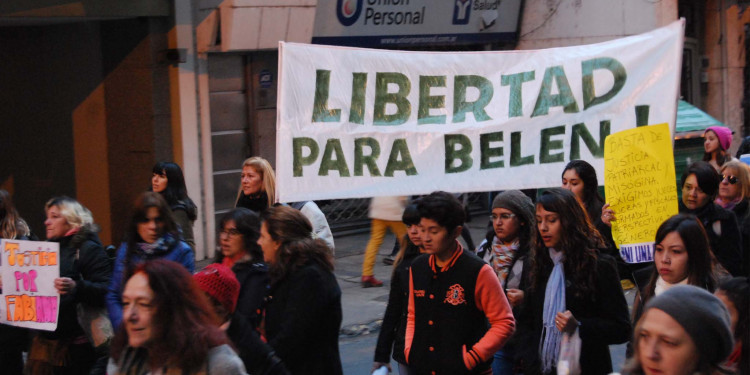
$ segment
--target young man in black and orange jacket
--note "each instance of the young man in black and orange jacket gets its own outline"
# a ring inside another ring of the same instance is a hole
[[[409,367],[418,374],[491,374],[491,363],[493,356],[511,336],[515,329],[515,323],[509,303],[492,268],[470,251],[465,251],[457,240],[461,232],[464,219],[464,209],[452,194],[444,192],[435,192],[422,198],[419,204],[421,236],[426,253],[413,261],[410,272],[410,291],[407,321],[405,354]]]

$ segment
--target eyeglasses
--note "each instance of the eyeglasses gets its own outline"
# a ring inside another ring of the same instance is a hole
[[[511,213],[503,213],[499,215],[494,214],[490,215],[490,217],[492,221],[496,221],[499,218],[503,220],[508,220],[513,218],[517,216],[516,215]]]
[[[735,185],[738,181],[737,177],[736,176],[726,175],[722,175],[722,182],[725,180],[727,180],[729,184]]]
[[[231,228],[219,232],[220,235],[235,236],[242,234],[240,232],[240,231],[235,228]]]

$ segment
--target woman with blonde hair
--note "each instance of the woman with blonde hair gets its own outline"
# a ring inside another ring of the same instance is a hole
[[[234,207],[243,207],[259,213],[264,211],[275,203],[275,173],[269,162],[263,158],[256,156],[246,159],[243,163],[241,175],[241,183],[236,202]]]
[[[260,214],[276,203],[275,190],[275,173],[271,165],[266,159],[256,156],[244,160],[241,177],[241,184],[235,207],[243,207]],[[335,248],[334,239],[325,215],[314,201],[301,201],[297,202],[288,202],[289,206],[301,212],[311,222],[315,236],[325,241],[333,254]]]
[[[721,181],[715,203],[735,213],[741,231],[742,237],[743,267],[742,274],[747,277],[750,273],[750,167],[746,164],[736,160],[732,160],[723,165],[720,173]]]
[[[62,196],[51,199],[45,204],[46,218],[45,224],[47,240],[59,243],[59,257],[60,277],[54,280],[54,285],[60,295],[58,323],[56,331],[38,331],[33,339],[24,371],[29,374],[78,374],[103,373],[107,357],[106,353],[99,353],[88,341],[77,319],[76,306],[79,302],[95,306],[104,306],[104,299],[111,276],[111,267],[97,234],[99,228],[94,224],[91,212],[74,199]],[[95,364],[102,368],[94,369]]]

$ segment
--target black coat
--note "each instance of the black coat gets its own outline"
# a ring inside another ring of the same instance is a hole
[[[579,330],[582,343],[580,361],[582,373],[588,375],[608,374],[612,372],[611,358],[608,345],[628,342],[632,333],[627,303],[625,299],[613,261],[607,255],[600,255],[597,264],[596,292],[591,296],[576,297],[576,288],[566,279],[566,307],[581,324]],[[517,333],[519,342],[518,348],[527,374],[535,374],[540,373],[539,343],[541,338],[543,310],[546,285],[552,269],[551,265],[544,270],[536,289],[528,289],[524,302],[524,313],[517,317],[519,324]]]
[[[401,261],[394,270],[391,279],[391,283],[388,302],[382,324],[376,347],[374,359],[375,362],[390,363],[391,347],[393,350],[393,359],[402,364],[406,364],[406,360],[404,355],[407,314],[409,291],[409,269],[414,259],[421,254],[413,244],[409,243],[409,247]]]
[[[73,293],[61,294],[57,329],[53,332],[40,331],[41,335],[51,339],[70,338],[82,335],[83,331],[77,322],[76,304],[82,302],[95,306],[105,307],[105,298],[112,274],[112,265],[104,250],[96,232],[90,226],[84,226],[76,234],[56,240],[60,246],[60,277],[68,277],[76,281],[76,286]]]
[[[696,215],[703,225],[708,236],[711,249],[721,265],[734,276],[739,276],[742,272],[742,238],[737,219],[734,213],[719,206],[712,202],[697,210],[688,210],[681,201],[679,204],[680,213],[686,213]],[[714,230],[714,223],[719,221],[720,234]]]
[[[339,352],[338,339],[342,318],[341,291],[333,273],[317,263],[311,262],[289,274],[283,279],[272,285],[267,301],[265,319],[265,328],[267,341],[292,374],[324,374],[339,375],[343,373]]]
[[[238,261],[232,266],[232,270],[235,274],[240,284],[240,290],[236,308],[235,315],[243,317],[253,328],[257,328],[260,323],[263,304],[265,298],[268,292],[269,282],[268,269],[265,263],[261,262],[243,261]]]

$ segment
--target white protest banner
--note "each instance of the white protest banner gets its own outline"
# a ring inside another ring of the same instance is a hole
[[[674,129],[683,41],[683,21],[676,21],[668,26],[646,33],[598,44],[530,51],[502,51],[451,53],[388,51],[287,43],[280,43],[276,160],[277,196],[280,202],[322,199],[424,194],[436,190],[465,192],[558,186],[564,165],[573,158],[590,161],[602,182],[604,140],[609,134],[651,123],[668,123]]]
[[[2,239],[0,243],[0,248],[2,252],[0,267],[2,275],[2,299],[0,303],[0,323],[41,330],[54,331],[57,327],[59,304],[59,295],[54,286],[54,279],[59,278],[59,243],[51,242],[12,240]]]

